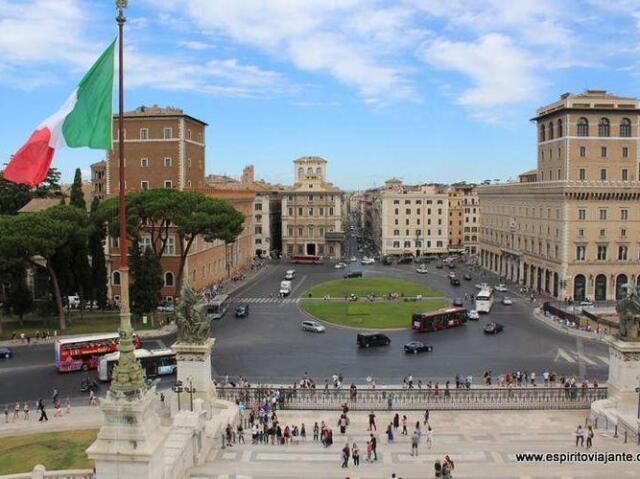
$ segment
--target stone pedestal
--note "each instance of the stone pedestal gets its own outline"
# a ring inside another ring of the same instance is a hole
[[[636,390],[640,385],[640,342],[625,341],[612,337],[607,340],[609,344],[609,366],[608,389],[608,399],[594,402],[591,408],[593,417],[605,417],[608,423],[616,424],[623,422],[626,427],[638,432],[639,426],[637,418],[638,406],[638,394]]]
[[[193,387],[196,391],[193,395],[193,400],[201,399],[208,414],[208,418],[212,418],[214,403],[216,396],[216,390],[212,378],[211,354],[215,339],[209,338],[203,345],[177,342],[172,345],[172,349],[176,352],[177,368],[177,380],[182,382],[184,387]],[[180,409],[190,409],[190,394],[184,392],[180,394]],[[177,413],[178,407],[177,395],[174,394],[171,405],[173,414]]]
[[[165,439],[170,429],[160,426],[160,419],[155,410],[155,388],[148,389],[139,398],[129,399],[119,397],[110,392],[102,402],[100,408],[104,416],[104,422],[95,441],[87,450],[88,457],[94,461],[98,479],[121,479],[125,478],[146,479],[156,479],[164,477],[162,453]]]

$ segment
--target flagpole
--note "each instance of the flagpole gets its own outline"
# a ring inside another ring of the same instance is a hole
[[[119,241],[120,259],[119,263],[120,281],[120,301],[119,360],[112,374],[113,379],[109,393],[130,398],[139,397],[145,386],[144,378],[140,364],[135,358],[129,301],[129,276],[127,234],[126,230],[125,173],[125,160],[124,149],[125,145],[124,116],[124,73],[123,50],[123,34],[125,21],[124,10],[128,5],[128,0],[115,0],[118,14],[116,18],[119,32],[119,105],[118,126],[119,178]]]

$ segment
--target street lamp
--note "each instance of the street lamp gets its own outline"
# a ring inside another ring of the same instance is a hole
[[[182,381],[178,380],[171,389],[175,393],[176,393],[178,405],[178,411],[180,411],[181,410],[181,406],[180,395],[185,389],[183,385]]]
[[[190,398],[190,411],[193,412],[193,395],[196,391],[197,392],[195,387],[193,387],[192,380],[193,379],[189,378],[189,386],[184,388],[184,391],[189,394]]]

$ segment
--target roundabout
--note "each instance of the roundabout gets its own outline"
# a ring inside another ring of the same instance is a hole
[[[300,306],[303,311],[316,319],[332,324],[351,328],[384,330],[385,329],[408,329],[411,324],[411,316],[415,313],[423,313],[446,307],[449,303],[442,293],[422,284],[394,278],[376,277],[359,278],[328,281],[315,285],[304,294]]]

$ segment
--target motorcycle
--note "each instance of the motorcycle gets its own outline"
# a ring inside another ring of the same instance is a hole
[[[95,393],[98,391],[99,387],[98,383],[95,381],[89,378],[84,378],[81,380],[80,387],[80,391],[83,392],[88,392],[92,391]]]

